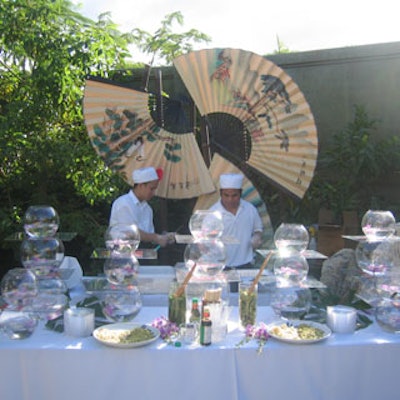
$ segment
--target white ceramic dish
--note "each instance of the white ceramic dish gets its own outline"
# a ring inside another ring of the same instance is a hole
[[[149,344],[157,340],[160,336],[160,332],[155,328],[149,325],[138,324],[138,323],[127,322],[125,323],[118,323],[114,324],[104,325],[98,328],[93,331],[93,336],[96,340],[105,345],[118,348],[134,348],[144,346]],[[116,336],[122,332],[132,330],[136,328],[144,327],[153,333],[153,337],[149,339],[137,342],[123,343],[116,340]]]
[[[326,325],[311,321],[298,320],[294,320],[289,322],[279,321],[269,324],[267,328],[269,335],[277,340],[288,343],[297,344],[309,344],[319,342],[328,338],[332,333],[329,327]],[[292,326],[296,328],[300,325],[306,325],[315,328],[319,329],[323,332],[323,336],[318,338],[312,339],[305,339],[295,338],[288,334],[288,336],[283,335],[279,335],[274,332],[274,328],[281,326],[286,324]]]

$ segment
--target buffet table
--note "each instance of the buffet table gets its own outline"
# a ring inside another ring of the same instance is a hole
[[[215,343],[207,347],[183,344],[180,348],[166,344],[160,339],[148,346],[130,349],[120,349],[103,346],[92,337],[77,339],[39,327],[30,338],[22,340],[10,340],[4,336],[0,337],[0,387],[2,400],[84,400],[135,399],[139,400],[156,399],[199,399],[216,400],[283,399],[362,400],[391,399],[398,398],[398,361],[400,357],[400,337],[383,331],[376,324],[350,335],[334,334],[322,342],[307,345],[289,344],[270,339],[261,354],[257,353],[258,344],[253,341],[239,348],[235,345],[243,338],[243,332],[237,328],[238,313],[237,307],[233,307],[230,317],[228,336],[222,343]],[[150,323],[156,318],[167,314],[167,307],[160,305],[161,296],[145,296],[144,307],[135,321],[142,323]],[[258,309],[258,320],[268,323],[274,319],[272,309],[263,306]]]

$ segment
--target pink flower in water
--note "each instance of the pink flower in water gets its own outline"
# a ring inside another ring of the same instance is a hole
[[[169,343],[172,343],[173,339],[179,334],[179,327],[174,323],[169,321],[165,316],[161,316],[160,318],[156,318],[152,323],[152,326],[160,331],[160,337],[164,340]]]

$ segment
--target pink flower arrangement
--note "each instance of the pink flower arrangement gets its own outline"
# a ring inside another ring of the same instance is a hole
[[[176,323],[171,322],[164,316],[159,317],[161,318],[157,318],[152,322],[152,326],[160,331],[160,337],[165,341],[168,343],[173,343],[175,338],[179,335],[179,328]]]
[[[269,338],[270,337],[267,331],[267,325],[261,322],[259,325],[247,325],[245,331],[245,338],[240,341],[236,346],[239,347],[246,343],[247,343],[253,339],[258,341],[258,349],[257,351],[259,354],[262,353],[264,345],[265,345]]]

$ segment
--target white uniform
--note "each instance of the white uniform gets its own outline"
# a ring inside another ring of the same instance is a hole
[[[141,230],[150,233],[154,233],[153,211],[149,204],[145,201],[140,202],[131,189],[127,194],[122,195],[115,200],[112,205],[109,225],[120,224],[134,224]]]
[[[256,208],[248,201],[241,199],[236,215],[232,214],[224,208],[220,200],[210,207],[210,210],[215,211],[219,211],[222,213],[224,226],[223,236],[235,237],[239,242],[239,244],[225,244],[227,255],[226,266],[234,267],[253,262],[254,255],[251,240],[254,233],[263,231],[262,221]]]

